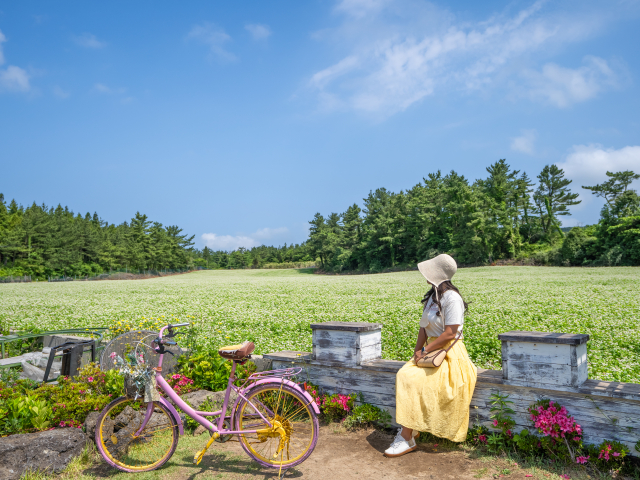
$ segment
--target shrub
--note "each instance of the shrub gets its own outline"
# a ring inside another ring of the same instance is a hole
[[[582,461],[578,461],[578,463],[591,463],[599,470],[607,473],[614,472],[618,472],[624,465],[624,459],[630,452],[626,446],[619,442],[605,440],[599,445],[588,445],[586,449],[587,455],[582,457]]]
[[[561,263],[572,265],[582,265],[588,263],[592,260],[595,253],[597,238],[588,235],[588,232],[583,228],[573,227],[568,233],[564,239],[561,247],[559,251],[560,259]]]
[[[190,356],[184,355],[178,359],[179,368],[178,373],[192,380],[194,389],[205,389],[213,391],[217,391],[226,390],[231,371],[231,362],[221,357],[216,350],[201,350]],[[252,362],[245,365],[237,365],[236,372],[236,383],[241,384],[251,373],[255,372],[256,367]]]
[[[180,374],[173,374],[169,379],[168,383],[174,390],[178,395],[182,395],[190,392],[196,390],[193,380],[192,380],[185,376]]]
[[[582,448],[582,431],[581,426],[576,423],[573,417],[569,416],[565,407],[547,399],[543,399],[536,402],[529,407],[530,418],[534,423],[534,425],[543,436],[540,441],[542,447],[554,455],[561,457],[569,457],[572,462],[576,462],[577,454]]]
[[[387,429],[390,425],[391,421],[391,416],[387,411],[370,404],[362,403],[354,407],[349,416],[347,416],[343,423],[346,428],[352,428],[377,425]]]

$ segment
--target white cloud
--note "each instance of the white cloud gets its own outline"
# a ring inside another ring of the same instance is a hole
[[[6,42],[6,38],[2,32],[1,30],[0,33],[0,65],[4,64],[5,62],[4,56],[3,53],[2,43]]]
[[[122,94],[126,92],[126,88],[122,87],[118,88],[113,88],[106,85],[102,83],[95,83],[93,89],[94,91],[99,93],[106,94]]]
[[[83,33],[82,35],[73,37],[73,41],[78,45],[87,48],[98,49],[106,47],[107,43],[103,41],[98,40],[98,39],[95,35],[88,33]]]
[[[565,176],[573,181],[572,185],[581,186],[585,185],[589,186],[601,183],[607,180],[606,171],[616,172],[630,170],[640,174],[640,146],[628,146],[618,149],[604,149],[602,145],[596,144],[589,145],[575,145],[564,161],[557,165],[565,171]],[[582,196],[590,195],[590,193],[583,190]]]
[[[235,250],[241,247],[250,248],[262,245],[267,240],[277,240],[290,233],[286,227],[278,228],[266,228],[260,229],[253,233],[248,235],[239,235],[235,236],[229,235],[220,235],[213,233],[204,233],[201,237],[204,244],[212,250],[219,250],[230,251]]]
[[[30,90],[29,75],[24,69],[13,65],[9,65],[5,68],[0,68],[0,92],[4,91],[9,92],[26,92]],[[6,38],[0,30],[0,65],[4,64],[5,60],[2,43],[6,42]]]
[[[566,107],[574,103],[589,100],[606,88],[616,86],[618,76],[604,59],[588,55],[584,60],[585,65],[577,69],[565,68],[552,63],[544,65],[541,72],[531,72],[527,74],[531,82],[530,96],[534,98],[541,98],[558,107]]]
[[[66,91],[59,86],[54,86],[53,91],[54,95],[59,98],[64,99],[68,98],[71,94],[67,91]]]
[[[221,59],[230,61],[236,59],[235,55],[234,55],[223,48],[223,45],[229,42],[232,38],[222,29],[210,23],[206,22],[202,24],[194,26],[188,34],[186,39],[194,39],[208,46],[212,53]]]
[[[252,35],[255,40],[263,40],[269,37],[272,33],[270,29],[267,25],[259,24],[245,24],[245,29]]]
[[[513,138],[511,144],[511,149],[514,151],[521,152],[529,155],[533,155],[535,151],[534,143],[537,137],[537,133],[535,129],[531,130],[523,130],[521,136]]]
[[[539,72],[527,66],[535,62],[536,56],[548,56],[550,51],[594,35],[608,18],[600,12],[568,12],[552,8],[545,10],[545,1],[538,1],[519,11],[495,15],[487,20],[473,23],[456,20],[452,14],[425,2],[406,0],[341,0],[334,9],[343,18],[343,22],[338,28],[317,32],[315,38],[335,43],[337,48],[344,51],[342,58],[332,65],[313,74],[307,85],[317,93],[320,100],[330,102],[332,107],[388,115],[401,111],[438,91],[456,90],[469,93],[491,88],[516,91],[518,96],[533,89],[530,98],[543,98],[554,105],[561,106],[590,99],[616,78],[607,62],[596,57],[587,57],[583,67],[573,70],[549,63]]]
[[[30,90],[29,76],[25,70],[19,67],[10,65],[5,69],[0,69],[0,89],[6,91],[25,92]]]
[[[365,16],[378,13],[390,0],[340,0],[335,8],[336,11],[345,13],[355,18],[361,18]]]

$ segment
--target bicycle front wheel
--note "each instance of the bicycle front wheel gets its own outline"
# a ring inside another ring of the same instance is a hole
[[[141,427],[148,409],[148,405],[140,400],[135,401],[127,397],[119,397],[105,407],[97,421],[96,426],[95,438],[98,449],[105,460],[114,467],[127,472],[142,472],[156,469],[163,465],[173,454],[177,446],[179,434],[177,421],[166,407],[158,402],[154,402],[149,420],[141,431]]]
[[[306,397],[290,386],[274,382],[257,386],[247,391],[246,400],[241,400],[235,412],[235,426],[237,431],[248,430],[257,430],[256,433],[239,433],[239,440],[246,453],[263,466],[278,468],[289,468],[299,464],[308,458],[317,444],[319,428],[318,417]],[[266,423],[262,417],[266,418],[273,425],[282,429],[277,431]]]

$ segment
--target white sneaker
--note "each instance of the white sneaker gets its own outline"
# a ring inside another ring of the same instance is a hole
[[[413,435],[410,441],[406,441],[401,435],[402,429],[399,429],[398,432],[391,445],[384,453],[385,456],[390,457],[398,457],[415,450],[417,446]]]

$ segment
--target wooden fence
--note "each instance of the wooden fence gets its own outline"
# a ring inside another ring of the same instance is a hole
[[[562,404],[582,427],[585,443],[599,443],[606,439],[625,443],[635,455],[634,447],[640,436],[640,384],[588,380],[586,344],[589,335],[581,335],[515,331],[499,335],[502,345],[502,370],[478,369],[478,380],[470,408],[470,423],[490,426],[490,395],[496,391],[508,394],[516,413],[513,417],[517,424],[516,432],[525,427],[534,432],[526,409],[537,400],[547,398]],[[405,362],[381,359],[381,325],[370,323],[329,322],[311,325],[313,333],[313,353],[285,351],[264,355],[265,359],[271,360],[273,368],[300,366],[309,380],[329,393],[362,392],[364,401],[388,410],[395,420],[395,375]]]

